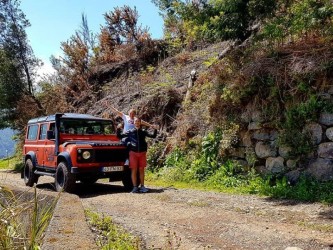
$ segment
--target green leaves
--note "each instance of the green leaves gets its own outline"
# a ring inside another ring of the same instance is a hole
[[[333,30],[332,27],[333,7],[331,2],[327,0],[306,0],[302,1],[290,1],[289,5],[280,3],[280,10],[273,19],[267,20],[262,32],[263,38],[268,38],[274,41],[289,37],[295,38],[308,35],[313,32],[317,35],[322,34],[332,34]]]
[[[27,36],[25,30],[30,25],[23,12],[19,8],[19,1],[13,0],[6,1],[0,1],[0,101],[0,110],[3,115],[0,117],[13,126],[15,117],[19,115],[15,113],[20,100],[25,95],[33,95],[34,68],[38,65],[38,61],[35,57],[31,48],[27,40]]]
[[[219,40],[237,39],[244,40],[252,33],[251,26],[261,20],[273,14],[277,6],[276,1],[272,0],[217,0],[205,1],[207,0],[195,1],[165,0],[154,0],[153,2],[158,6],[161,11],[164,18],[165,28],[165,37],[171,37],[171,42],[175,39],[179,39],[183,42],[182,46],[190,46],[194,43],[202,40],[212,42]]]

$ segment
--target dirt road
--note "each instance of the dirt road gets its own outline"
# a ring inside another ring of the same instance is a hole
[[[64,241],[69,241],[70,237],[60,229],[65,226],[58,223],[71,223],[66,219],[66,212],[73,216],[68,220],[81,222],[85,220],[83,213],[79,211],[73,213],[74,209],[88,209],[106,215],[111,216],[114,222],[122,226],[133,234],[140,236],[145,245],[145,249],[310,249],[333,249],[333,207],[315,203],[302,203],[249,196],[233,195],[192,190],[180,190],[172,188],[161,188],[151,187],[150,192],[146,194],[133,194],[125,192],[120,183],[112,183],[100,182],[88,187],[78,184],[78,191],[74,194],[62,196],[59,201],[66,200],[59,205],[63,219],[53,217],[53,221],[58,227],[59,239],[52,242],[55,249],[62,236]],[[23,188],[23,180],[19,180],[19,175],[7,174],[6,181],[2,180],[2,183],[10,183]],[[56,193],[52,189],[51,180],[47,179],[46,183],[40,183],[36,186],[40,192]],[[70,229],[80,235],[81,225]],[[88,243],[82,242],[80,249],[88,249]],[[92,233],[81,240],[92,239],[94,235]],[[75,239],[76,243],[81,239]]]

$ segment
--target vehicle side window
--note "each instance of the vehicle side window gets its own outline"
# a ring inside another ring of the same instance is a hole
[[[30,140],[35,140],[37,139],[38,129],[38,125],[36,124],[37,125],[32,125],[28,127],[28,132],[27,139]]]
[[[46,139],[47,131],[47,124],[42,124],[40,128],[39,140],[44,140]]]
[[[50,123],[49,131],[50,130],[55,131],[55,123]]]

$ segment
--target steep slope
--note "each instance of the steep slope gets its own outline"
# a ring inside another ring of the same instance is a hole
[[[275,49],[262,47],[263,43],[246,42],[234,47],[226,42],[214,44],[193,52],[183,52],[173,57],[167,58],[155,66],[143,66],[138,62],[131,62],[120,65],[110,65],[103,69],[103,79],[108,82],[102,83],[99,102],[89,108],[88,112],[104,116],[112,116],[110,105],[126,112],[131,108],[136,108],[143,119],[160,125],[160,131],[164,138],[168,137],[167,145],[172,146],[188,146],[190,138],[196,138],[199,146],[201,138],[211,131],[222,129],[222,135],[219,148],[219,155],[235,161],[246,169],[253,166],[261,173],[288,174],[293,182],[305,169],[317,178],[327,180],[326,176],[333,176],[333,162],[328,152],[333,150],[330,135],[332,124],[328,121],[332,115],[333,107],[330,81],[332,80],[331,67],[333,59],[331,41],[315,37],[284,45]],[[194,80],[189,88],[191,71],[196,71]],[[323,56],[317,56],[319,51]],[[318,169],[318,165],[325,166]]]
[[[132,108],[136,108],[140,116],[149,121],[160,125],[161,129],[165,132],[173,132],[174,128],[173,126],[179,111],[182,107],[187,90],[191,71],[195,70],[197,77],[208,69],[211,61],[215,61],[224,49],[230,45],[227,41],[222,43],[214,44],[201,50],[190,52],[185,51],[173,57],[167,58],[155,66],[150,65],[140,68],[137,63],[128,63],[124,64],[119,69],[119,65],[111,65],[103,67],[101,75],[104,75],[99,81],[108,81],[103,84],[100,101],[93,106],[87,112],[100,115],[105,113],[112,114],[109,104],[125,112]]]

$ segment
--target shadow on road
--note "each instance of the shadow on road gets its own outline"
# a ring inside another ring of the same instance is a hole
[[[112,183],[114,184],[100,182],[92,184],[85,184],[78,182],[75,187],[74,191],[71,193],[77,195],[81,198],[88,198],[95,197],[101,195],[120,193],[127,193],[130,191],[126,189],[125,189],[123,185],[120,183],[119,185]],[[43,184],[38,184],[36,185],[37,189],[56,192],[54,183],[41,183]],[[149,188],[149,192],[147,193],[160,193],[164,192],[164,188]]]
[[[286,206],[294,206],[302,204],[306,205],[310,204],[314,204],[316,203],[321,204],[317,202],[302,201],[285,199],[279,199],[270,197],[266,197],[265,200],[271,203],[275,203],[275,206],[281,206],[279,205]],[[333,206],[331,205],[330,205],[326,207],[324,211],[319,212],[318,216],[324,219],[326,219],[333,220]]]
[[[100,195],[110,194],[121,193],[129,193],[130,191],[126,189],[120,184],[118,185],[106,183],[97,183],[89,185],[85,185],[80,183],[77,183],[77,188],[76,192],[73,193],[77,194],[80,198],[87,198],[94,197]],[[145,194],[154,193],[159,193],[164,192],[164,188],[149,188],[149,192]]]
[[[322,218],[327,219],[333,220],[333,208],[331,205],[330,209],[328,209],[325,211],[319,213],[319,214]],[[332,246],[330,247],[333,247],[333,243]]]

